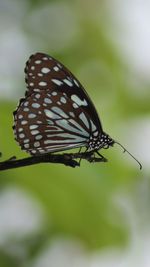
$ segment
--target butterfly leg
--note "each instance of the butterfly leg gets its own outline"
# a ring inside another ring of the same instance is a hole
[[[89,155],[88,160],[90,162],[94,162],[92,163],[97,162],[107,162],[107,159],[103,156],[97,151],[94,151]],[[95,153],[98,154],[99,157],[97,157],[99,158],[95,157]]]
[[[105,162],[107,162],[107,159],[97,151],[96,150],[96,154],[100,157],[99,160]],[[98,159],[98,158],[97,157],[97,159]]]
[[[79,165],[80,165],[82,158],[81,156],[79,160]],[[82,148],[81,146],[78,153],[80,154],[82,149]]]

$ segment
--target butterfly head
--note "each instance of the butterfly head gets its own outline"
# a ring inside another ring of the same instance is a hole
[[[115,142],[108,134],[104,133],[102,135],[101,134],[99,138],[100,144],[100,148],[108,149],[109,147],[114,145]]]
[[[115,142],[108,134],[104,133],[101,134],[96,138],[91,137],[90,139],[89,146],[90,150],[97,150],[102,148],[107,149],[111,146],[113,146]]]

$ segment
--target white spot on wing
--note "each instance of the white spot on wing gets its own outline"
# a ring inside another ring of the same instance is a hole
[[[98,131],[97,131],[93,133],[94,136],[98,136]]]
[[[73,103],[73,106],[76,110],[78,107],[79,106],[75,103]]]
[[[41,140],[42,139],[42,135],[38,135],[36,136],[35,137],[36,140]]]
[[[41,72],[45,74],[51,71],[50,70],[50,69],[46,67],[43,67],[41,70]]]
[[[68,86],[72,87],[73,85],[73,83],[67,79],[63,79],[63,80]]]
[[[19,115],[18,118],[21,119],[23,118],[23,115]]]
[[[40,142],[36,141],[38,142],[34,142],[34,147],[39,147],[40,146]]]
[[[76,86],[79,87],[80,87],[76,79],[73,80]]]
[[[53,119],[60,119],[61,117],[50,110],[46,109],[44,109],[44,111],[47,117]]]
[[[23,142],[25,143],[29,143],[29,139],[24,139]]]
[[[23,125],[26,125],[28,123],[26,122],[28,121],[25,120],[21,121],[22,126]]]
[[[40,92],[40,89],[34,89],[35,92]]]
[[[22,133],[20,134],[19,135],[20,138],[24,138],[26,136]]]
[[[56,96],[57,94],[56,90],[55,92],[54,90],[52,93],[53,96]]]
[[[54,122],[51,120],[47,120],[48,124],[50,125],[54,125]],[[47,131],[46,129],[45,131]]]
[[[29,84],[31,87],[35,85],[34,84],[33,82],[29,82],[31,83]]]
[[[59,86],[63,84],[63,82],[57,79],[51,79],[52,82]]]
[[[23,128],[20,128],[19,127],[18,132],[22,132],[23,130]]]
[[[43,57],[43,60],[48,60],[48,57]]]
[[[79,117],[85,125],[87,128],[88,130],[89,128],[89,123],[84,113],[82,112],[79,116]]]
[[[57,63],[57,66],[60,68],[62,68],[62,65],[59,63]]]
[[[33,103],[32,106],[34,108],[39,108],[40,106],[41,105],[37,103]]]
[[[58,114],[62,117],[64,118],[68,118],[68,115],[60,108],[56,107],[52,107],[52,110]]]
[[[73,117],[75,117],[75,114],[73,112],[69,112],[69,114]]]
[[[71,96],[71,98],[74,102],[80,106],[87,106],[88,104],[86,100],[84,99],[85,100],[81,100],[78,96],[74,94],[74,95]]]
[[[48,104],[52,103],[51,99],[49,98],[44,98],[44,102]]]
[[[57,66],[55,66],[53,67],[54,71],[59,71],[59,67]]]
[[[29,108],[24,108],[23,110],[26,112],[30,111],[29,110]]]
[[[30,113],[28,116],[28,118],[35,118],[36,116],[36,114]]]
[[[40,98],[40,94],[36,94],[35,96],[38,100]]]
[[[61,97],[60,100],[61,102],[65,104],[67,101],[65,97]]]
[[[93,132],[98,129],[96,127],[92,120],[90,120],[92,131]]]
[[[37,60],[36,59],[35,64],[41,64],[42,61],[41,60]]]
[[[37,151],[35,150],[31,150],[32,154],[36,154]]]
[[[46,86],[47,84],[47,82],[42,81],[38,83],[40,84],[38,85],[42,86]]]
[[[24,144],[25,149],[26,148],[29,148],[29,144]]]
[[[31,133],[32,135],[36,135],[40,133],[39,132],[38,130],[32,130]]]
[[[29,129],[30,127],[30,131],[31,130],[38,128],[38,125],[30,125]]]
[[[27,100],[25,103],[24,101],[24,106],[28,106],[29,102]]]

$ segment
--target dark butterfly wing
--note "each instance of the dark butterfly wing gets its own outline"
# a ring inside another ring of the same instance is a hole
[[[26,64],[25,70],[26,76],[27,89],[25,98],[21,99],[18,107],[14,114],[14,119],[15,123],[14,127],[14,131],[16,138],[22,149],[23,149],[32,154],[38,154],[59,151],[82,146],[88,146],[91,137],[95,140],[102,132],[102,128],[96,111],[94,106],[86,92],[82,86],[69,70],[66,69],[61,63],[45,54],[41,53],[37,53],[31,56]]]
[[[43,53],[36,53],[30,57],[26,64],[25,71],[27,88],[26,97],[34,92],[39,92],[45,89],[49,89],[49,91],[55,90],[66,94],[68,98],[72,99],[73,102],[82,107],[92,120],[96,126],[99,132],[102,132],[102,127],[96,110],[90,98],[85,90],[81,84],[69,70],[61,63],[55,59]]]

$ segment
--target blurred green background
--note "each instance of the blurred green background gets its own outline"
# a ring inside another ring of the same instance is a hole
[[[117,0],[107,1],[78,0],[70,1],[26,0],[0,0],[0,146],[0,150],[3,154],[1,161],[15,155],[19,158],[27,157],[26,153],[22,152],[14,139],[12,129],[13,121],[12,114],[20,98],[24,96],[25,89],[24,72],[25,63],[31,53],[44,52],[55,57],[71,70],[84,86],[95,104],[105,131],[113,138],[119,141],[133,153],[143,165],[142,172],[136,163],[127,153],[123,154],[121,148],[117,145],[111,149],[102,151],[103,155],[109,159],[108,163],[92,164],[82,161],[80,168],[73,169],[61,165],[45,164],[0,172],[0,267],[20,267],[24,266],[37,267],[121,267],[150,267],[149,255],[150,237],[149,217],[150,189],[150,79],[149,75],[150,71],[150,20],[148,12],[150,5],[148,0],[142,2],[133,0],[121,1]]]

